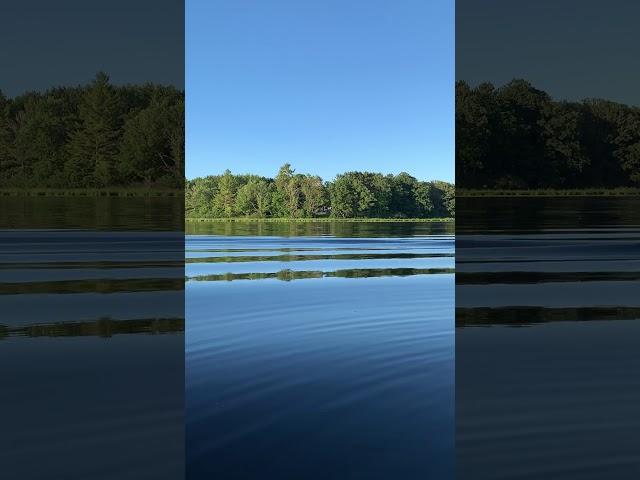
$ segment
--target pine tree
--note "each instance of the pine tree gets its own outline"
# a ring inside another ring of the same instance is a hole
[[[9,119],[9,102],[0,90],[0,185],[6,184],[10,183],[10,179],[14,176],[17,165],[13,151],[13,134]]]
[[[218,189],[214,198],[214,205],[216,210],[220,212],[225,217],[232,217],[235,213],[235,208],[237,188],[236,180],[228,168],[220,178],[218,185]]]
[[[114,164],[117,152],[120,122],[118,111],[117,96],[113,88],[109,83],[109,78],[105,73],[99,72],[83,96],[79,108],[79,126],[71,133],[68,146],[69,156],[65,169],[73,186],[106,186],[114,183]]]

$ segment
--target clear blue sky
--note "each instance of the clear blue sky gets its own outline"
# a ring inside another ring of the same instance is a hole
[[[274,177],[280,165],[289,161],[297,172],[319,174],[327,181],[343,171],[363,170],[393,173],[405,171],[421,179],[454,180],[454,0],[186,0],[187,178],[218,173],[228,168],[235,173],[253,173]]]

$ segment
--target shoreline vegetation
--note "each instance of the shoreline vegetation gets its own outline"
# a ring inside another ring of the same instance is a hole
[[[592,97],[581,101],[559,101],[522,79],[515,79],[499,88],[488,82],[472,86],[462,80],[456,83],[455,129],[456,185],[467,192],[489,191],[489,195],[522,196],[525,190],[530,196],[604,195],[637,193],[640,189],[640,107]]]
[[[176,188],[160,189],[155,187],[149,188],[83,188],[67,189],[45,188],[0,188],[0,197],[179,197],[185,194],[183,189]],[[621,188],[561,189],[528,189],[514,190],[482,189],[468,189],[458,188],[455,195],[462,198],[481,197],[583,197],[640,196],[640,188],[620,187]],[[270,221],[387,221],[426,221],[430,222],[453,221],[455,217],[427,218],[368,218],[356,217],[350,218],[328,217],[300,217],[296,218],[284,217],[252,217],[248,216],[224,217],[194,217],[186,217],[191,221],[255,221],[259,220]]]
[[[187,219],[227,219],[231,221],[265,219],[271,221],[374,221],[410,221],[414,219],[430,221],[438,219],[455,217],[455,192],[453,184],[442,181],[422,181],[404,172],[397,175],[354,171],[338,174],[332,181],[325,181],[317,175],[297,173],[287,162],[279,170],[274,179],[251,174],[234,175],[228,169],[221,175],[213,175],[187,180],[185,186],[185,211]]]
[[[100,191],[119,192],[122,188],[134,191],[154,189],[163,190],[182,189],[184,176],[184,92],[174,87],[148,83],[142,84],[112,85],[106,72],[98,72],[92,81],[84,85],[54,87],[41,92],[30,91],[9,99],[0,90],[0,188],[11,191],[19,187],[26,191],[43,190],[54,196],[62,196],[61,192],[81,191]]]
[[[395,223],[399,222],[404,223],[448,223],[456,221],[453,217],[441,218],[359,218],[316,217],[276,218],[270,217],[262,218],[250,217],[208,218],[186,217],[185,222],[236,223],[250,223],[254,222],[265,223]]]
[[[458,188],[456,194],[459,198],[489,197],[521,197],[525,198],[540,197],[602,197],[625,196],[640,196],[640,188],[622,187],[618,188],[612,188],[556,189],[508,189],[503,190],[497,189],[468,189]]]

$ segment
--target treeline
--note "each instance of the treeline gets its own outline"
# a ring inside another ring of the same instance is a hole
[[[152,84],[116,86],[109,83],[109,77],[104,73],[98,73],[93,81],[84,86],[53,88],[44,92],[29,92],[14,98],[6,98],[0,91],[0,188],[28,188],[32,187],[59,188],[94,188],[118,186],[141,186],[182,187],[184,179],[184,93],[173,87]]]
[[[619,187],[640,185],[640,108],[600,99],[589,99],[579,102],[555,101],[546,93],[523,80],[514,80],[498,89],[486,82],[473,88],[463,81],[456,84],[456,181],[459,188],[494,188],[498,189]]]
[[[233,175],[228,169],[224,174],[187,180],[185,191],[185,207],[187,216],[194,218],[227,218],[241,216],[260,218],[273,217],[316,217],[329,216],[337,218],[412,218],[453,217],[455,213],[454,185],[441,181],[421,182],[405,172],[395,175],[365,172],[349,172],[339,175],[332,181],[325,182],[319,176],[295,173],[290,164],[285,164],[280,169],[276,177],[272,179],[253,175]]]

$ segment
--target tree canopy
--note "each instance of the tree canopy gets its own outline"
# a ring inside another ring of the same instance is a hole
[[[275,178],[267,178],[254,175],[233,175],[228,169],[221,175],[202,177],[187,181],[185,191],[185,208],[189,217],[220,218],[242,216],[259,218],[274,217],[305,218],[327,216],[339,218],[414,218],[453,217],[455,213],[454,186],[446,182],[436,181],[421,181],[406,173],[394,175],[366,172],[347,172],[339,175],[332,181],[323,181],[319,176],[298,173],[287,163],[281,167]]]
[[[113,86],[105,73],[100,71],[88,85],[73,87],[58,87],[42,92],[28,92],[14,98],[6,98],[0,91],[0,187],[95,188],[118,186],[148,186],[181,187],[184,176],[184,93],[173,87],[152,84]]]
[[[555,101],[545,92],[535,88],[526,80],[514,80],[497,89],[490,83],[483,83],[473,88],[463,81],[456,84],[456,165],[457,185],[461,188],[493,188],[497,189],[619,187],[640,185],[640,108],[600,99],[589,99],[579,102]]]

